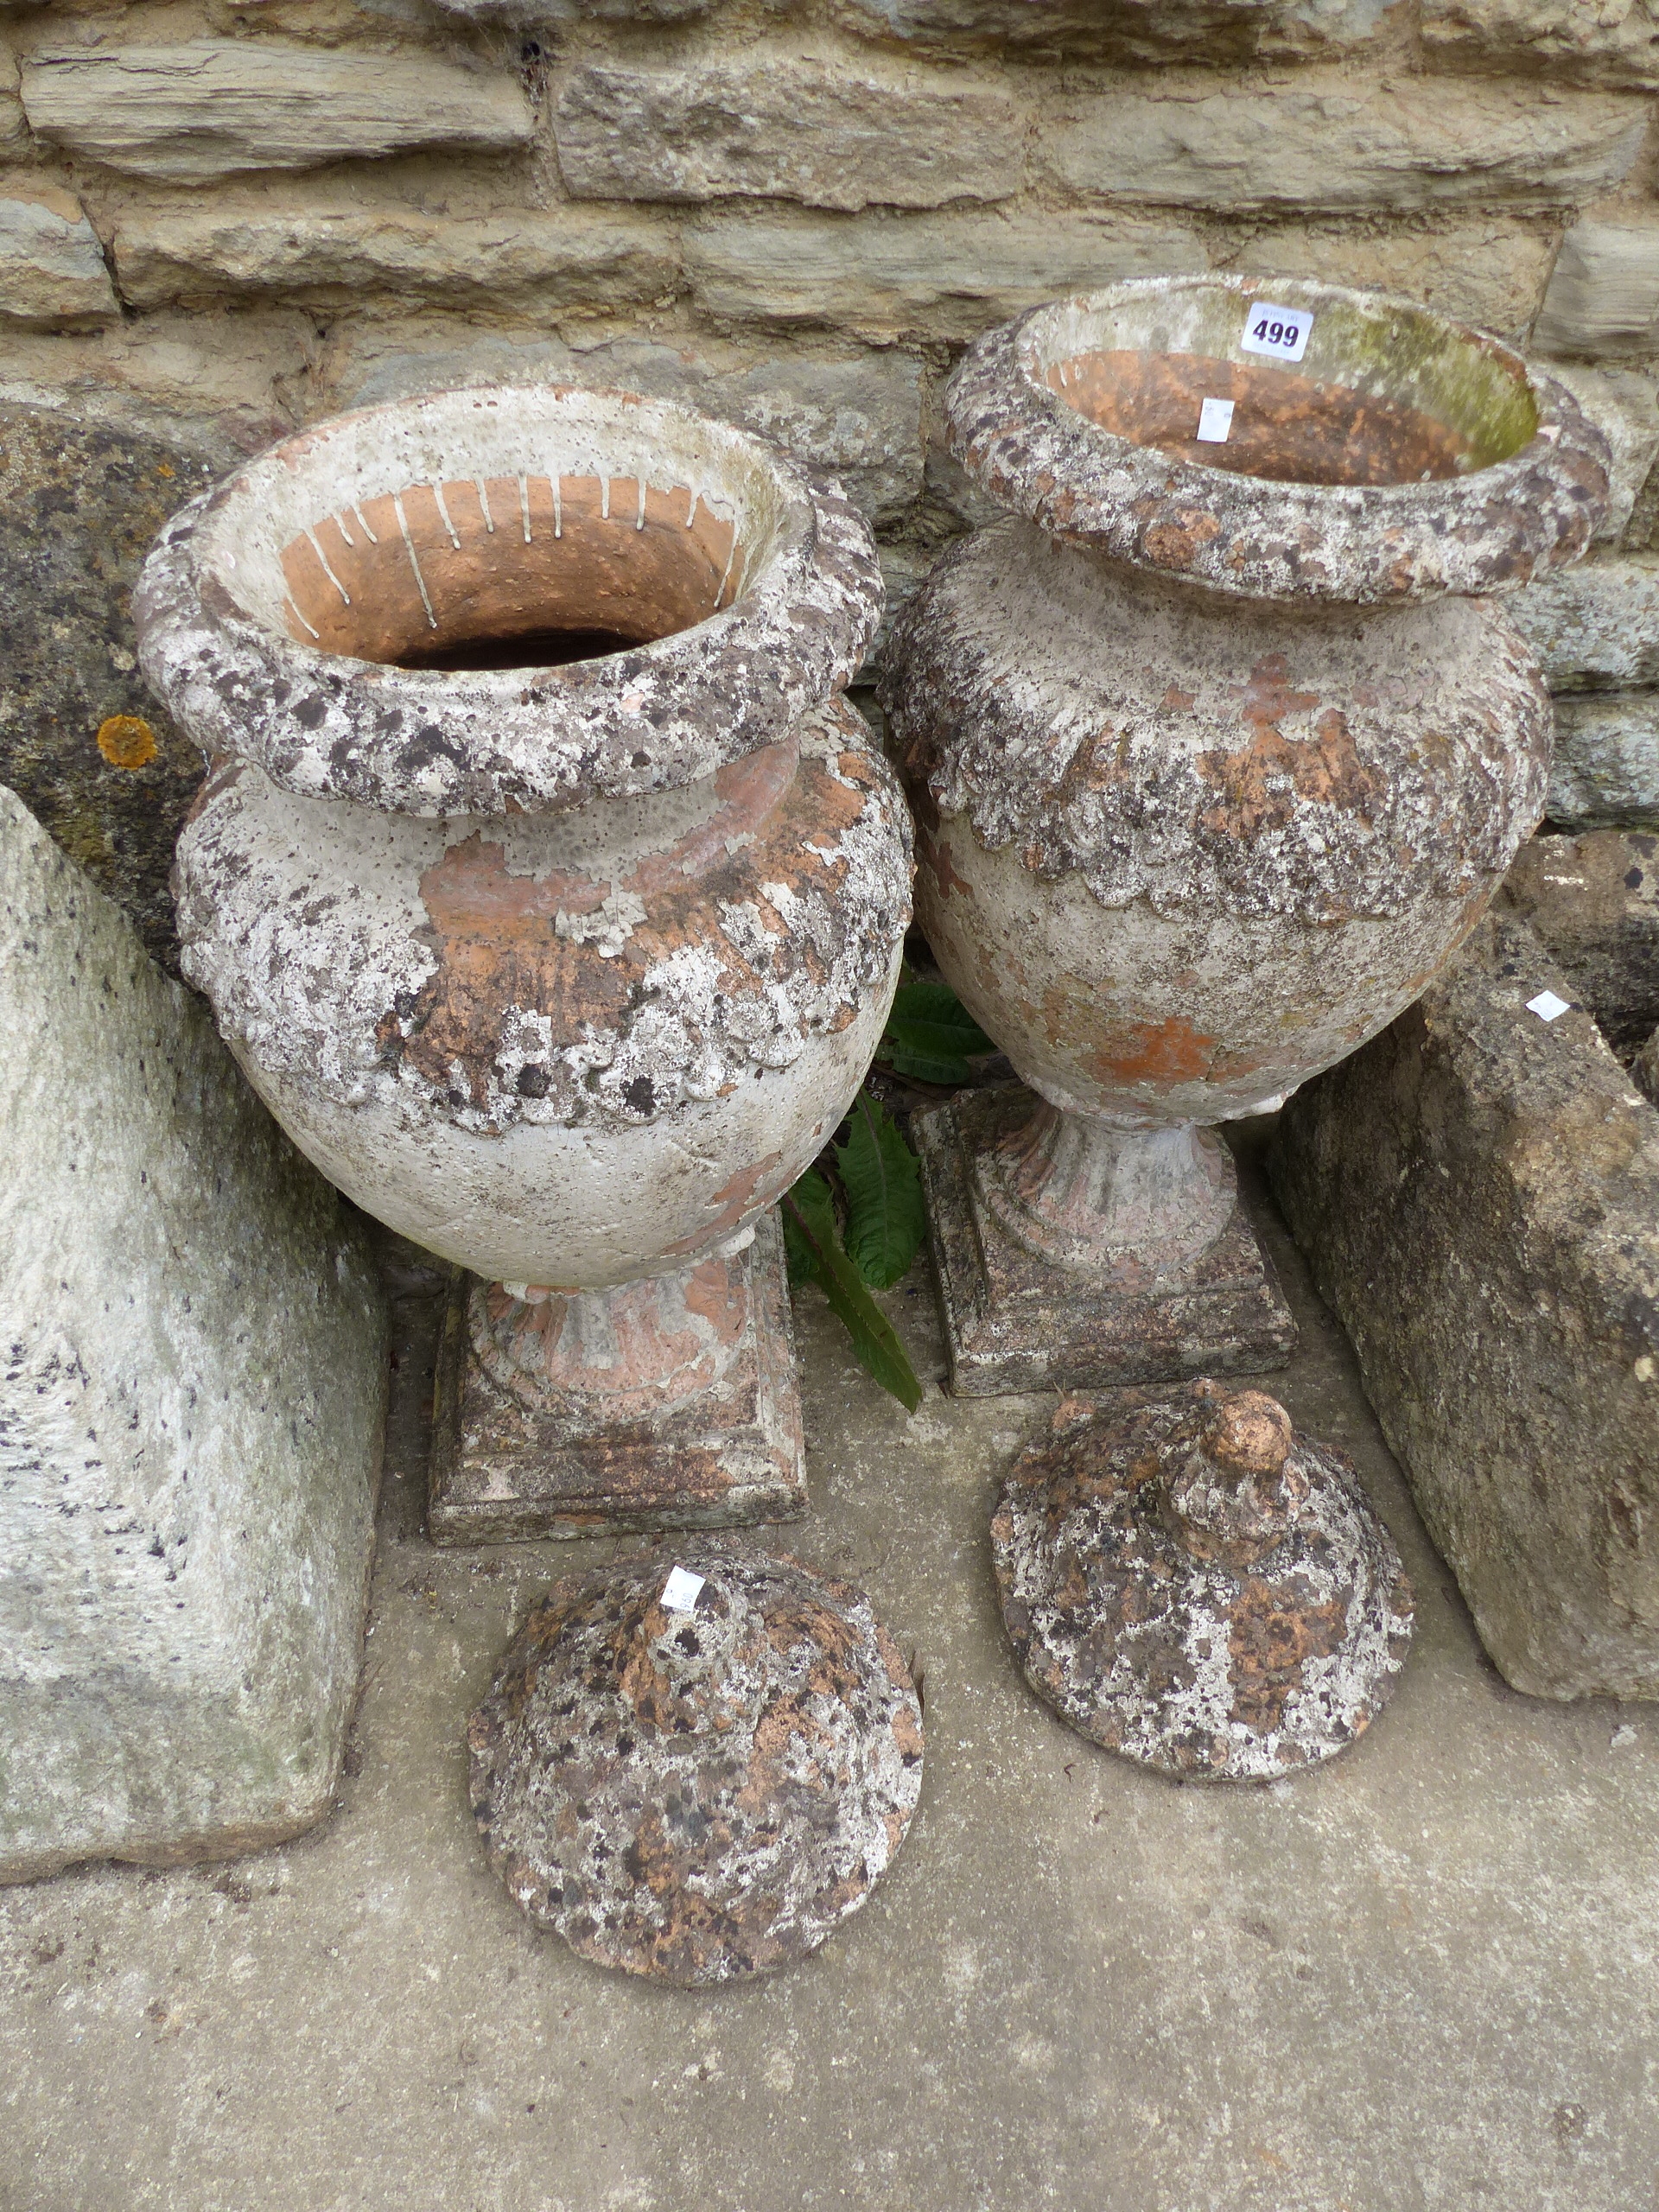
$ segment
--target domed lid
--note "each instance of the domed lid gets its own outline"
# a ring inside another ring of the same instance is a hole
[[[1265,1779],[1332,1757],[1361,1733],[1384,1701],[1406,1655],[1413,1601],[1396,1549],[1343,1454],[1295,1433],[1285,1409],[1267,1394],[1206,1380],[1171,1393],[1122,1392],[1099,1404],[1072,1398],[1058,1408],[1051,1438],[1029,1448],[1008,1476],[992,1527],[994,1563],[1007,1629],[1031,1686],[1084,1736],[1141,1762],[1193,1778]]]
[[[1403,300],[1299,280],[1217,276],[1135,280],[1038,308],[981,338],[954,373],[945,399],[952,447],[970,473],[998,502],[1049,532],[1139,567],[1242,595],[1361,602],[1509,588],[1584,552],[1607,506],[1607,445],[1567,392],[1496,339]]]
[[[469,1726],[474,1810],[493,1859],[519,1904],[590,1960],[692,1986],[764,1974],[813,1950],[861,1904],[899,1846],[919,1796],[923,1748],[920,1706],[902,1660],[861,1591],[820,1578],[790,1559],[751,1556],[719,1540],[688,1538],[665,1552],[563,1580],[532,1611]]]
[[[142,663],[149,683],[204,750],[251,760],[301,795],[340,796],[418,816],[537,812],[691,782],[769,742],[857,671],[883,601],[873,538],[855,511],[763,441],[665,402],[553,387],[475,389],[398,402],[332,420],[278,444],[184,509],[163,529],[134,596]]]

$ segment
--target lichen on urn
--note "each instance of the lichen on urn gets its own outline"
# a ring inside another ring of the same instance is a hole
[[[426,1248],[492,1281],[601,1293],[734,1249],[817,1151],[855,1091],[885,1023],[910,913],[909,822],[892,773],[840,694],[879,619],[882,587],[869,531],[838,493],[761,441],[666,404],[545,386],[443,394],[347,416],[275,447],[169,524],[146,570],[137,603],[145,670],[214,763],[178,850],[175,877],[186,963],[251,1079],[303,1151],[358,1202]]]
[[[995,1389],[1032,1370],[1083,1386],[1272,1364],[1293,1332],[1249,1230],[1223,1266],[1238,1215],[1198,1255],[1187,1231],[1215,1193],[1177,1189],[1162,1132],[1263,1112],[1393,1020],[1471,930],[1544,804],[1551,727],[1548,694],[1529,651],[1490,595],[1583,552],[1607,502],[1607,449],[1567,394],[1496,340],[1404,301],[1294,280],[1205,276],[1138,280],[1033,310],[971,346],[944,395],[953,450],[1007,516],[946,554],[893,628],[877,686],[918,825],[918,916],[945,976],[1039,1101],[1092,1127],[1089,1141],[1039,1147],[1014,1184],[976,1149],[976,1116],[948,1107],[921,1148],[938,1224],[956,1387]],[[1112,1207],[1071,1222],[1076,1319],[1060,1338],[1029,1255],[1043,1251],[1050,1180],[1073,1153],[1095,1158]],[[1264,359],[1255,316],[1296,327],[1285,359]],[[1124,1276],[1122,1192],[1139,1222],[1140,1284]]]
[[[842,496],[753,436],[662,402],[541,385],[442,393],[335,418],[276,447],[182,510],[163,531],[135,596],[144,673],[208,756],[232,751],[300,796],[345,798],[423,817],[562,810],[588,799],[672,788],[710,773],[773,736],[855,673],[880,606],[880,576],[868,529]],[[480,637],[602,627],[625,649],[562,666],[537,666],[533,651],[508,666],[454,665],[436,689],[429,670]]]

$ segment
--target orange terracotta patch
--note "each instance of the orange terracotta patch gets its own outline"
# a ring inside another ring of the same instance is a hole
[[[1130,1023],[1112,1025],[1103,1041],[1085,1055],[1085,1064],[1096,1080],[1107,1085],[1185,1081],[1202,1078],[1211,1071],[1218,1040],[1195,1030],[1184,1017],[1172,1017],[1160,1023]]]
[[[1284,716],[1313,713],[1321,706],[1318,694],[1292,689],[1284,657],[1272,654],[1257,664],[1237,696],[1241,716],[1252,734],[1243,749],[1210,752],[1198,757],[1198,772],[1218,795],[1201,817],[1205,828],[1217,835],[1245,841],[1288,823],[1299,802],[1324,803],[1370,821],[1383,795],[1382,784],[1360,758],[1344,714],[1334,706],[1319,712],[1309,737],[1286,736],[1280,725]]]

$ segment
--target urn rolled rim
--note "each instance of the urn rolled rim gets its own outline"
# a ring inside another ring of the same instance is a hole
[[[1046,532],[1138,568],[1241,596],[1363,603],[1511,589],[1584,552],[1607,509],[1609,449],[1568,392],[1496,337],[1398,296],[1300,279],[1213,275],[1135,279],[1036,308],[980,338],[952,375],[944,402],[952,450],[992,499]],[[1266,322],[1260,308],[1292,311]],[[1262,344],[1279,331],[1278,354]]]
[[[149,683],[205,752],[251,760],[285,788],[425,817],[559,811],[599,796],[625,797],[689,784],[764,746],[856,674],[883,605],[880,569],[868,527],[841,493],[762,439],[673,404],[610,391],[544,385],[482,387],[427,395],[335,417],[278,442],[173,517],[151,552],[134,599],[142,664]]]

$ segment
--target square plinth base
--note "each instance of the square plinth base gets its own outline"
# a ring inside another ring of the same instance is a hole
[[[781,1233],[771,1213],[760,1219],[747,1253],[748,1317],[737,1353],[720,1382],[653,1415],[609,1423],[550,1395],[546,1406],[532,1412],[490,1382],[470,1350],[467,1315],[473,1278],[459,1270],[452,1281],[438,1357],[428,1506],[428,1533],[435,1543],[450,1544],[740,1525],[798,1517],[806,1509],[802,1421]]]
[[[1066,1264],[1038,1257],[1015,1243],[976,1198],[969,1166],[974,1155],[1028,1116],[1033,1102],[1024,1090],[1010,1088],[963,1094],[912,1121],[928,1204],[929,1231],[947,1339],[952,1389],[960,1395],[992,1395],[1050,1388],[1085,1389],[1267,1370],[1285,1363],[1298,1342],[1295,1324],[1242,1206],[1236,1204],[1225,1230],[1180,1278],[1133,1290]]]

